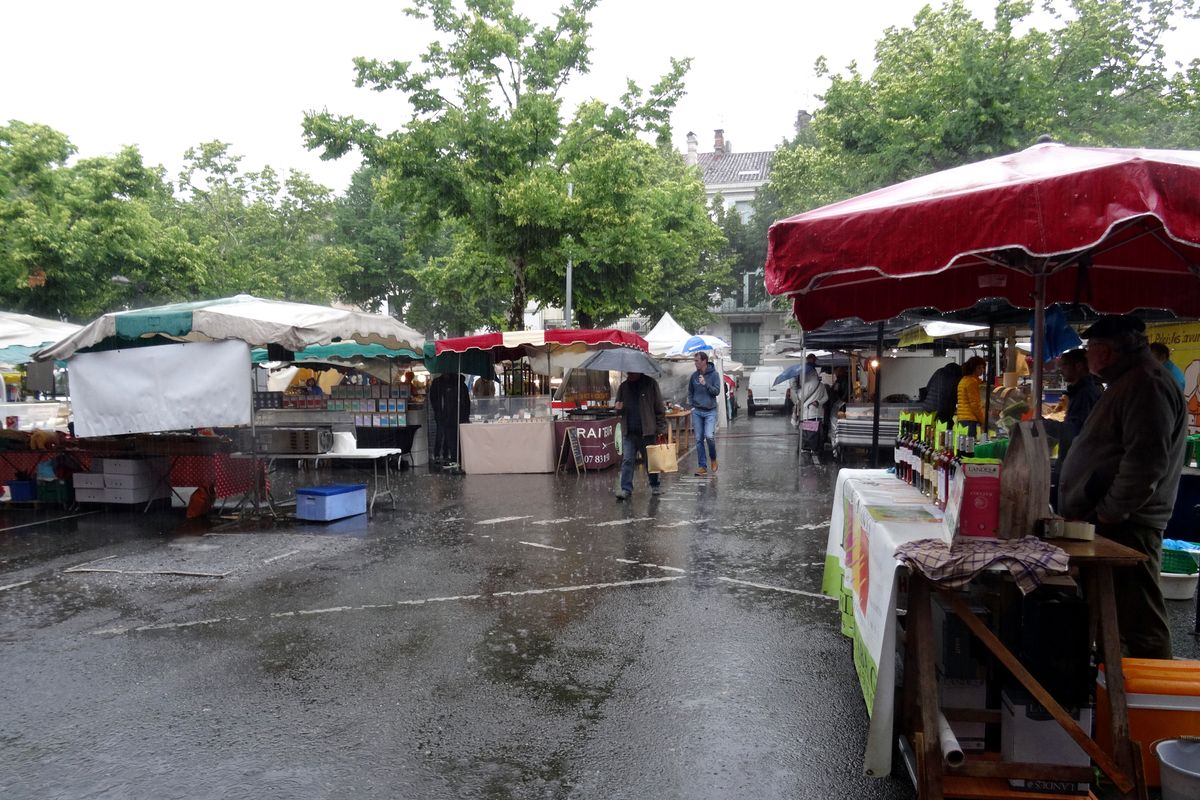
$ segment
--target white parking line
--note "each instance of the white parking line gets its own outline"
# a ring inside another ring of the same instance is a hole
[[[345,606],[270,613],[269,618],[276,619],[291,617],[397,608],[443,602],[468,601],[596,590],[669,583],[680,580],[685,576],[671,576],[667,577],[647,578],[615,582],[560,586],[538,589],[503,591],[486,594],[478,594],[395,601],[387,604],[369,604],[358,606]],[[131,628],[118,626],[92,631],[92,635],[105,635],[178,629],[229,622],[244,622],[250,619],[246,617],[224,617],[182,622],[153,623]]]
[[[797,529],[802,530],[813,530],[828,529],[830,525],[830,520],[818,523],[811,523],[799,525],[798,524]]]
[[[523,541],[519,541],[518,544],[561,552],[566,552],[566,548],[557,547],[538,543]]]
[[[34,581],[28,580],[1,586],[0,587],[0,591],[4,591],[16,588],[30,584]]]
[[[299,553],[301,551],[297,550],[292,550],[263,560],[263,564],[269,564],[292,555]]]
[[[616,520],[593,524],[592,527],[600,527],[621,526],[654,519],[654,517],[643,517],[639,518],[635,518]]]
[[[514,516],[495,518],[476,522],[475,525],[490,525],[497,524],[531,518],[532,515],[524,515],[522,516]]]
[[[537,525],[544,525],[561,524],[582,519],[584,517],[570,517],[566,518],[562,518],[542,520],[535,521],[530,524]]]
[[[834,599],[825,595],[806,591],[735,579],[724,577],[717,577],[720,581],[771,591],[776,591],[829,601],[834,601]]]

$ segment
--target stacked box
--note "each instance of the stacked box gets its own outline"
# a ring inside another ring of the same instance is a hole
[[[1001,748],[1002,758],[1005,762],[1040,763],[1068,766],[1086,767],[1090,765],[1090,758],[1048,712],[1020,686],[1002,690]],[[1088,795],[1089,783],[1080,783],[1009,778],[1010,788],[1033,792]],[[1092,735],[1092,708],[1086,707],[1065,709],[1086,734]]]

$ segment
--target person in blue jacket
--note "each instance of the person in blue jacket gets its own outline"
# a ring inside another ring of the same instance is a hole
[[[715,368],[710,362],[706,353],[700,352],[695,355],[694,362],[697,370],[689,378],[688,393],[688,402],[692,409],[692,421],[697,443],[697,454],[698,468],[695,474],[701,476],[716,472],[718,467],[715,440],[715,434],[717,411],[717,399],[721,391],[721,380]]]

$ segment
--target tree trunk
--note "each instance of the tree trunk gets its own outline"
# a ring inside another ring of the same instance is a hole
[[[594,324],[592,316],[586,312],[580,311],[576,313],[576,327],[580,329],[590,329],[594,327]]]
[[[510,265],[514,278],[512,303],[510,307],[508,325],[510,331],[517,331],[524,330],[524,315],[527,302],[526,277],[526,261],[521,257],[510,259]]]

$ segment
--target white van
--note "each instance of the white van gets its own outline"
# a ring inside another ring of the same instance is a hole
[[[769,410],[790,414],[792,406],[789,389],[790,380],[774,385],[775,378],[788,366],[765,365],[755,368],[750,376],[747,393],[748,406],[747,411],[751,416],[760,410]]]

